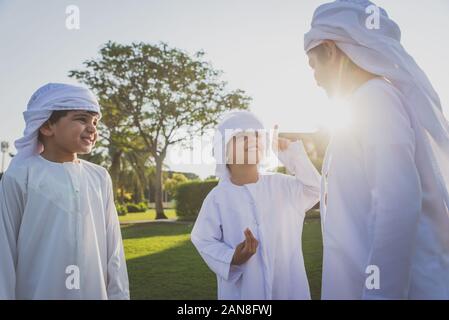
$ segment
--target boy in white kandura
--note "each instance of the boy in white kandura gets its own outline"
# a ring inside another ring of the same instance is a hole
[[[18,152],[0,182],[0,299],[129,299],[128,278],[118,218],[114,203],[111,180],[107,171],[98,165],[79,159],[77,155],[91,152],[97,137],[96,127],[100,116],[100,108],[95,97],[88,89],[72,85],[52,83],[42,87],[33,94],[24,113],[26,125],[24,137],[16,141],[15,145]]]
[[[218,126],[214,142],[214,156],[217,162],[216,174],[220,182],[208,195],[204,201],[191,235],[191,240],[208,266],[218,277],[218,299],[310,299],[309,288],[302,255],[301,236],[305,212],[314,206],[319,200],[320,188],[320,176],[308,157],[303,146],[299,141],[291,143],[284,139],[275,139],[279,147],[279,158],[295,176],[280,174],[262,174],[259,169],[259,164],[265,151],[266,131],[260,121],[249,111],[237,111],[229,114]]]

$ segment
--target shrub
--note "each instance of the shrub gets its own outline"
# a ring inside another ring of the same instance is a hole
[[[190,181],[179,185],[176,191],[175,197],[176,201],[176,212],[178,217],[182,219],[195,219],[199,212],[202,204],[205,198],[210,191],[217,185],[218,181],[216,180],[207,180],[205,181]]]
[[[123,216],[127,214],[128,212],[127,207],[121,204],[116,203],[116,209],[119,216]]]
[[[148,210],[149,208],[148,204],[145,202],[143,201],[139,203],[136,205],[140,208],[139,209],[140,212],[144,212]]]
[[[126,203],[125,205],[127,209],[128,213],[135,213],[143,211],[141,210],[139,205],[134,203]]]

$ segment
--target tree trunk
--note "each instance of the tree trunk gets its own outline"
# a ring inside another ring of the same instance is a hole
[[[165,216],[163,207],[162,188],[162,168],[163,158],[159,157],[154,158],[156,162],[155,183],[155,201],[156,215],[156,219],[167,219],[166,214]]]
[[[139,200],[140,198],[139,202],[145,200],[145,192],[146,184],[145,171],[138,167],[136,171],[138,173],[137,176],[138,180],[137,183],[137,193]]]
[[[145,167],[140,161],[142,160],[136,155],[130,154],[130,157],[129,157],[131,165],[135,174],[135,180],[136,180],[133,187],[134,187],[134,199],[136,203],[138,203],[145,200],[145,190],[147,182],[146,180],[145,173]]]
[[[118,185],[120,172],[120,160],[122,153],[121,151],[114,151],[116,152],[111,152],[111,162],[110,173],[113,186],[113,189],[114,199],[117,199],[118,195],[117,194]]]

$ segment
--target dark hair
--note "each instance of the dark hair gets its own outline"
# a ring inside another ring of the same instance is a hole
[[[55,110],[57,111],[52,111],[52,113],[48,120],[45,123],[55,124],[56,123],[62,118],[66,116],[67,116],[68,112],[73,111],[78,111],[76,110]],[[39,130],[38,136],[38,140],[43,143],[42,138],[40,131]],[[94,115],[98,115],[98,113],[91,111],[87,111],[89,114]]]
[[[59,120],[67,115],[69,111],[67,110],[59,110],[57,111],[53,111],[50,117],[47,121],[51,124],[54,124],[59,121]]]

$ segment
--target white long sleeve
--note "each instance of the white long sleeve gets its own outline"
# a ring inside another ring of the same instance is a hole
[[[241,266],[236,266],[231,264],[235,249],[223,242],[222,228],[218,209],[210,195],[204,201],[201,209],[191,234],[191,240],[206,263],[213,272],[223,279],[229,281],[236,281],[243,272]]]
[[[367,168],[368,178],[372,188],[374,213],[373,240],[367,266],[375,266],[379,268],[380,274],[380,288],[368,290],[365,285],[363,298],[400,299],[407,298],[413,246],[417,223],[421,207],[421,193],[418,174],[414,162],[412,150],[406,146],[396,145],[386,145],[384,146],[371,146],[371,151],[367,151],[365,160]]]
[[[295,175],[296,179],[296,184],[300,191],[295,194],[300,194],[298,200],[302,202],[303,208],[307,211],[313,207],[320,199],[320,190],[321,176],[309,158],[306,152],[302,141],[296,141],[289,144],[289,147],[285,150],[278,153],[278,158],[286,167],[289,172]]]
[[[19,232],[24,203],[24,196],[22,190],[16,180],[5,173],[0,182],[0,299],[16,299],[16,269],[18,253],[17,250],[17,240]]]
[[[415,147],[413,131],[406,116],[401,109],[401,103],[398,97],[387,92],[379,92],[377,100],[365,105],[364,109],[357,110],[363,114],[359,117],[364,120],[360,125],[359,132],[359,139],[363,152],[363,160],[367,180],[371,190],[372,211],[371,236],[371,246],[367,266],[377,266],[380,273],[380,289],[368,289],[365,284],[362,299],[406,299],[408,295],[415,235],[422,206],[422,193],[419,175],[415,162]]]
[[[106,224],[107,232],[107,253],[108,257],[107,266],[107,291],[108,299],[121,299],[125,300],[130,299],[128,275],[122,240],[120,227],[117,213],[114,202],[112,184],[110,177],[107,174],[107,180],[109,185],[108,190],[109,192],[106,212],[107,218]]]

